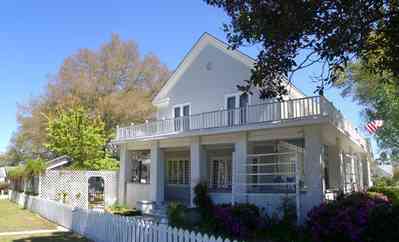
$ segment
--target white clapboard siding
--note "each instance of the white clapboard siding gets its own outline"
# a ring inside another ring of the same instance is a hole
[[[133,217],[125,217],[78,208],[74,208],[54,201],[45,200],[37,197],[28,196],[20,193],[13,192],[10,195],[10,200],[25,208],[30,210],[49,220],[73,231],[76,233],[96,242],[232,242],[228,239],[225,239],[211,235],[203,234],[171,227],[164,224],[160,224]]]

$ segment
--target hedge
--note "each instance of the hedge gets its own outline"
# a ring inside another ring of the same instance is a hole
[[[392,200],[392,203],[399,206],[399,187],[371,187],[369,190],[370,192],[374,192],[381,193],[388,197],[391,202]]]

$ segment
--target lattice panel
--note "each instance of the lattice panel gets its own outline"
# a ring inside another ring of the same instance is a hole
[[[87,209],[89,204],[88,199],[88,181],[90,177],[102,177],[104,180],[104,200],[106,206],[111,205],[116,202],[118,189],[118,172],[110,171],[68,171],[58,170],[56,171],[47,171],[46,174],[40,177],[40,197],[44,199],[58,201],[76,207]]]

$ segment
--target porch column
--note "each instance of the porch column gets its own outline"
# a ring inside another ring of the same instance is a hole
[[[190,191],[190,204],[193,208],[194,206],[194,198],[195,196],[194,189],[197,184],[201,182],[206,181],[205,172],[206,174],[206,161],[203,149],[202,148],[200,142],[200,137],[193,137],[191,141],[190,148],[191,170]]]
[[[151,199],[158,204],[161,204],[164,200],[164,187],[165,177],[164,179],[165,172],[165,168],[163,158],[163,153],[160,147],[159,141],[155,141],[151,143],[151,163],[150,172],[151,194]]]
[[[240,134],[239,138],[235,144],[235,155],[233,159],[232,170],[232,203],[247,202],[247,198],[246,194],[247,190],[246,183],[247,185],[246,169],[248,149],[248,143],[247,132]]]
[[[355,154],[353,153],[351,153],[351,178],[350,176],[351,182],[351,190],[352,192],[357,190],[356,187],[357,183],[356,174],[356,165]]]
[[[339,186],[341,191],[344,192],[346,192],[346,168],[344,158],[344,151],[340,150],[339,149],[339,154],[340,172],[340,182]]]
[[[363,169],[364,181],[366,188],[373,186],[371,176],[370,159],[369,155],[365,155],[367,156],[363,159]]]
[[[118,196],[118,203],[123,204],[127,203],[126,202],[126,185],[128,177],[127,178],[128,172],[127,165],[128,161],[128,157],[127,144],[121,144],[119,147],[120,166],[119,173],[119,177]]]
[[[329,153],[328,155],[330,159],[329,160],[329,173],[334,175],[329,177],[334,179],[330,179],[330,183],[331,187],[338,190],[343,191],[344,187],[343,186],[344,182],[343,157],[341,147],[341,141],[338,137],[336,140],[336,144],[333,146],[329,146]]]
[[[340,151],[338,146],[337,145],[333,145],[328,147],[328,158],[329,156],[328,165],[328,171],[329,183],[330,187],[328,188],[336,189],[340,189],[340,185],[341,175],[340,171],[341,167],[340,156]]]
[[[323,172],[322,167],[322,151],[321,126],[306,126],[304,129],[305,144],[304,161],[304,178],[305,192],[301,194],[300,200],[301,202],[301,208],[299,216],[299,221],[303,222],[306,217],[308,213],[314,206],[318,206],[320,204],[324,201],[324,191],[322,177]]]

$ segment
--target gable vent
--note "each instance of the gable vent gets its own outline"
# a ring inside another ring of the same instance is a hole
[[[211,71],[213,69],[213,65],[212,62],[208,62],[206,65],[206,70]]]

